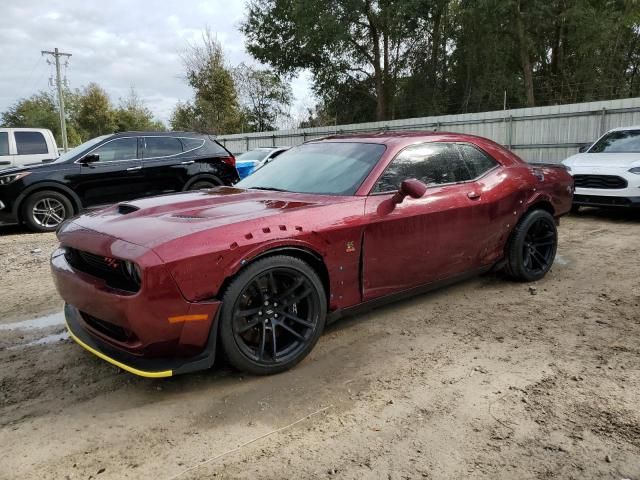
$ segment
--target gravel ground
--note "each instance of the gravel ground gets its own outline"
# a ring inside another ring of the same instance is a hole
[[[640,214],[593,211],[562,219],[558,260],[549,276],[534,285],[514,283],[492,274],[339,322],[330,327],[310,356],[291,372],[264,378],[244,376],[221,364],[212,371],[164,380],[144,380],[116,370],[65,339],[58,317],[16,329],[13,322],[60,311],[46,263],[55,246],[55,236],[26,234],[15,228],[0,230],[0,343],[0,478],[138,479],[261,478],[374,478],[591,479],[640,479]]]

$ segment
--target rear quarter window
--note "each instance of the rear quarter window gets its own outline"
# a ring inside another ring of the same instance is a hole
[[[460,149],[465,163],[470,171],[473,179],[481,176],[499,164],[496,161],[488,155],[472,145],[462,145],[457,145]]]
[[[42,133],[38,132],[20,132],[14,132],[18,156],[19,155],[47,154],[48,152],[46,141]]]
[[[0,156],[5,156],[9,155],[8,133],[9,132],[0,132]]]

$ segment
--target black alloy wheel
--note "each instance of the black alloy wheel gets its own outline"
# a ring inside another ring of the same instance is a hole
[[[507,272],[516,279],[524,281],[534,281],[542,278],[550,269],[555,258],[557,247],[557,231],[555,221],[552,215],[544,210],[533,210],[525,215],[515,229],[509,241],[507,255]]]
[[[233,365],[240,370],[256,374],[268,374],[277,373],[292,367],[306,356],[316,343],[324,327],[326,312],[326,299],[322,283],[314,270],[300,259],[286,256],[276,256],[259,260],[242,271],[229,287],[223,299],[223,311],[221,323],[221,338],[226,353]]]

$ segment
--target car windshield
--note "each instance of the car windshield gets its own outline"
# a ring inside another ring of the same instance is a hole
[[[259,161],[264,159],[272,150],[265,150],[259,149],[261,150],[252,150],[244,153],[236,157],[237,161]]]
[[[237,184],[241,188],[247,188],[320,194],[353,195],[380,159],[385,150],[385,146],[381,144],[342,142],[320,142],[305,144],[282,153],[275,162],[271,162]]]
[[[640,153],[640,130],[624,130],[611,132],[604,136],[589,149],[589,153]]]
[[[70,160],[79,154],[93,146],[103,140],[110,136],[108,135],[104,135],[92,139],[77,146],[63,154],[56,159],[54,163],[63,163]]]

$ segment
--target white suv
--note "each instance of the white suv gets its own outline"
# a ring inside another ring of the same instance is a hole
[[[0,128],[0,170],[12,167],[36,163],[42,163],[43,160],[54,160],[59,156],[55,139],[51,131],[47,129],[29,128]]]
[[[614,207],[640,207],[640,126],[632,127],[616,128],[606,133],[585,151],[572,156],[562,162],[568,169],[574,179],[575,185],[575,192],[573,202],[575,212],[581,206]]]

